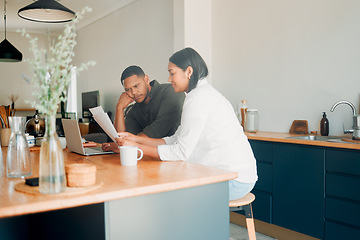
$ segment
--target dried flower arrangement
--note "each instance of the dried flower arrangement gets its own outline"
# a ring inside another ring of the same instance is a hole
[[[15,107],[15,102],[19,99],[19,95],[11,94],[8,98],[11,102],[11,108],[14,109]]]
[[[24,29],[21,34],[30,40],[30,50],[33,54],[33,58],[24,60],[30,63],[30,67],[33,73],[33,77],[28,81],[36,88],[33,94],[35,99],[32,103],[32,106],[39,110],[39,112],[49,116],[55,115],[59,104],[62,101],[66,101],[67,95],[67,91],[71,78],[71,71],[74,67],[71,63],[74,56],[74,48],[76,44],[76,26],[85,13],[91,11],[91,8],[86,7],[75,15],[78,17],[66,25],[64,31],[58,37],[56,43],[50,44],[49,49],[38,48],[38,39],[25,32]],[[77,68],[77,72],[88,69],[89,66],[95,65],[95,61],[91,61],[82,64]]]

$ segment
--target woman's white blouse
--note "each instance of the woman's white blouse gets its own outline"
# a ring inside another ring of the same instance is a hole
[[[166,160],[171,161],[182,160],[219,168],[238,172],[238,177],[236,180],[240,182],[251,183],[257,181],[256,161],[249,143],[237,118],[230,103],[204,79],[198,81],[197,87],[190,92],[186,97],[184,102],[180,125],[176,132],[173,136],[164,138],[167,144],[158,146],[158,152],[161,160]]]

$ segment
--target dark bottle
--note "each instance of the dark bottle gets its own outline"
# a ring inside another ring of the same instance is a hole
[[[320,132],[322,136],[328,136],[329,134],[329,121],[326,117],[326,112],[323,112],[323,117],[320,122]]]

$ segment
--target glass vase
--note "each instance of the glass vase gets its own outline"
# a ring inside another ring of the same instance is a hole
[[[39,178],[39,189],[40,193],[47,194],[52,194],[59,193],[65,191],[66,186],[66,182],[63,151],[58,136],[56,132],[56,120],[55,116],[46,116],[45,123],[45,133],[41,145],[40,155]]]
[[[6,172],[8,178],[22,178],[30,176],[32,174],[30,153],[28,143],[25,134],[25,117],[9,117],[9,121],[11,130],[10,140],[9,141],[7,154],[6,165]]]

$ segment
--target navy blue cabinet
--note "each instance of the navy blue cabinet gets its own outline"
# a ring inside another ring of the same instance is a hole
[[[259,220],[269,223],[272,223],[271,218],[272,220],[272,190],[273,184],[272,179],[273,175],[272,173],[273,145],[271,142],[255,141],[249,140],[250,143],[257,161],[257,170],[259,178],[252,192],[255,194],[256,198],[252,205],[253,207],[254,217]]]
[[[255,194],[256,198],[253,204],[254,217],[259,220],[273,224],[318,238],[323,238],[324,234],[324,186],[325,172],[324,168],[325,160],[325,148],[302,145],[249,140],[251,145],[257,162],[257,167],[259,179],[252,192]]]
[[[352,150],[329,148],[326,151],[326,193],[325,202],[326,206],[325,211],[325,240],[350,239],[360,239],[360,151]]]
[[[293,230],[311,236],[322,239],[324,235],[324,185],[325,173],[324,169],[325,159],[325,148],[303,145],[280,143],[276,143],[273,147],[273,152],[274,156],[273,161],[273,224]]]
[[[259,179],[252,192],[257,196],[253,204],[254,215],[256,219],[318,238],[328,240],[351,239],[360,239],[360,151],[337,148],[330,148],[306,145],[250,140],[251,145],[256,158]]]

